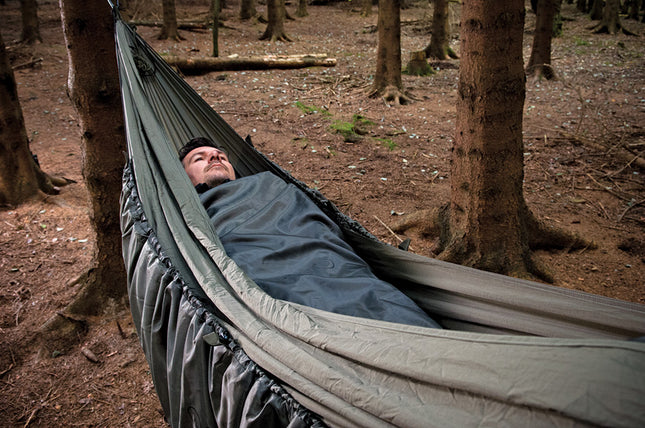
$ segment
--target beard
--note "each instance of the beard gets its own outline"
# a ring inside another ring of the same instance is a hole
[[[212,188],[223,183],[233,179],[229,171],[225,166],[220,164],[210,165],[204,169],[205,184]]]

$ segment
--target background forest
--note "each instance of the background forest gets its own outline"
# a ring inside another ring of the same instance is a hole
[[[297,2],[288,3],[284,31],[291,41],[260,40],[268,26],[258,18],[240,20],[240,1],[228,0],[220,13],[219,57],[241,56],[325,54],[336,60],[336,66],[278,70],[218,71],[185,78],[241,136],[250,135],[256,147],[295,176],[320,191],[379,238],[396,246],[410,236],[412,252],[434,256],[437,236],[428,235],[415,226],[399,231],[397,224],[421,211],[440,207],[450,200],[450,155],[454,141],[459,59],[429,59],[434,74],[423,76],[402,74],[402,86],[412,101],[403,105],[368,96],[374,81],[377,45],[377,5],[367,17],[361,5],[350,2],[309,3],[306,16],[297,17]],[[63,310],[79,290],[75,279],[89,268],[95,238],[90,227],[88,194],[81,171],[79,120],[66,92],[68,64],[58,1],[37,1],[41,42],[23,44],[20,2],[12,0],[0,1],[0,29],[14,72],[31,147],[45,172],[75,181],[59,193],[0,210],[0,414],[5,426],[164,426],[163,417],[127,308],[118,308],[112,317],[95,318],[70,346],[49,350],[36,332],[51,316]],[[573,2],[564,1],[562,7],[562,34],[552,40],[551,63],[557,79],[528,76],[524,109],[524,195],[531,210],[539,217],[596,242],[597,248],[537,252],[535,257],[553,273],[555,285],[640,303],[645,302],[645,184],[642,152],[645,148],[645,25],[637,8],[636,19],[629,19],[625,8],[615,35],[595,31],[606,29]],[[138,31],[162,56],[203,57],[212,55],[212,35],[210,30],[178,28],[178,37],[159,41],[160,27],[142,24],[163,20],[161,1],[128,1],[128,15],[139,22]],[[412,54],[429,46],[432,30],[433,4],[409,1],[401,11],[401,47],[403,67]],[[176,0],[178,23],[205,21],[210,16],[208,0]],[[448,24],[450,49],[459,55],[459,3],[450,2]],[[528,64],[537,19],[528,0],[524,38],[524,60]],[[259,3],[256,10],[266,18],[266,5]]]

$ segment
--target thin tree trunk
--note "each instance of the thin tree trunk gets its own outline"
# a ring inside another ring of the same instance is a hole
[[[0,33],[0,165],[0,206],[10,206],[17,205],[39,194],[39,191],[53,195],[59,191],[54,185],[63,185],[68,183],[63,179],[53,178],[42,172],[29,149],[29,141],[22,111],[18,96],[14,74]]]
[[[22,31],[21,41],[22,41],[28,44],[32,44],[38,42],[42,42],[41,34],[40,34],[38,17],[37,12],[38,8],[36,0],[21,0]]]
[[[370,96],[381,96],[388,101],[393,101],[397,104],[408,102],[410,100],[403,91],[401,72],[400,15],[400,0],[381,0],[379,3],[377,24],[378,32],[378,38],[376,70],[372,87],[370,92]]]
[[[576,8],[581,12],[585,13],[589,12],[587,1],[588,0],[576,0]]]
[[[556,10],[556,0],[539,0],[538,5],[535,31],[530,58],[527,67],[527,71],[538,77],[544,77],[547,79],[552,79],[556,77],[551,65],[551,49],[553,30],[553,23]]]
[[[219,26],[220,4],[220,0],[212,0],[211,3],[212,28],[212,42],[213,46],[212,53],[212,57],[218,57],[219,55],[218,37],[219,33]]]
[[[601,21],[594,29],[594,33],[602,33],[615,34],[621,31],[625,34],[630,35],[636,35],[622,26],[619,16],[620,0],[606,0],[605,5],[603,9]]]
[[[366,17],[367,17],[371,16],[372,12],[372,0],[362,0],[360,1],[361,9],[361,16]]]
[[[97,315],[123,306],[126,295],[126,277],[121,251],[119,200],[125,148],[125,137],[114,41],[114,24],[111,14],[106,12],[104,4],[80,0],[61,0],[61,13],[65,38],[69,59],[69,94],[79,117],[83,158],[82,172],[91,198],[90,220],[97,238],[91,268],[80,280],[82,287],[75,299],[64,311],[69,315]]]
[[[247,20],[254,17],[258,15],[255,5],[255,0],[241,0],[240,7],[240,12],[239,16],[241,20]]]
[[[599,20],[602,18],[603,12],[603,0],[593,0],[593,2],[590,11],[590,19],[595,20]]]
[[[307,1],[309,0],[298,0],[298,4],[297,9],[295,13],[295,16],[300,17],[305,17],[309,15],[307,9]]]
[[[431,42],[424,50],[427,58],[433,58],[443,60],[450,58],[454,59],[458,58],[456,54],[449,46],[449,0],[435,0],[434,5],[432,28]]]
[[[171,39],[176,41],[183,40],[183,37],[179,34],[176,15],[175,0],[162,0],[163,18],[163,24],[162,28],[158,37],[159,40]]]
[[[260,38],[260,40],[269,40],[270,42],[279,41],[292,41],[285,32],[284,27],[284,23],[286,15],[286,12],[284,0],[267,0],[267,5],[268,23],[265,32]]]
[[[638,21],[640,7],[641,9],[642,0],[632,0],[629,4],[628,15],[628,19],[630,19]]]

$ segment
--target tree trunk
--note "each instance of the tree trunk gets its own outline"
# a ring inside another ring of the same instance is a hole
[[[269,40],[270,42],[279,41],[292,41],[285,32],[284,27],[284,23],[286,15],[286,12],[284,0],[267,0],[267,7],[268,23],[265,32],[260,38],[260,40]]]
[[[539,0],[538,5],[535,31],[530,58],[527,67],[527,72],[533,74],[537,77],[544,77],[547,79],[553,79],[556,77],[551,65],[551,49],[553,30],[553,24],[556,8],[556,0]]]
[[[309,0],[298,0],[298,4],[297,9],[295,13],[295,16],[300,17],[305,17],[309,15],[307,9],[307,1]]]
[[[371,16],[372,12],[372,0],[362,0],[360,1],[361,9],[361,16],[366,17],[367,17]]]
[[[39,190],[51,194],[57,193],[57,190],[48,176],[42,172],[36,163],[29,149],[29,141],[18,96],[14,74],[0,33],[0,165],[0,206],[17,205],[34,196],[39,195]]]
[[[240,7],[240,12],[239,16],[241,20],[247,20],[252,18],[258,15],[255,5],[255,0],[241,0]]]
[[[401,73],[400,23],[400,0],[380,0],[379,4],[377,21],[378,35],[377,57],[376,68],[373,85],[371,89],[370,96],[381,96],[388,101],[393,101],[397,104],[408,102],[409,98],[404,94],[403,89]]]
[[[577,0],[576,3],[576,8],[581,12],[585,13],[589,12],[587,1],[588,0]]]
[[[456,54],[449,46],[449,0],[435,0],[434,5],[432,28],[431,42],[424,50],[427,58],[433,58],[441,60],[445,60],[449,58],[457,59],[458,58]]]
[[[628,13],[628,19],[630,19],[638,21],[639,17],[639,12],[642,4],[642,0],[632,0],[629,4]]]
[[[621,31],[625,34],[630,35],[634,35],[634,34],[622,26],[619,16],[620,0],[606,0],[602,15],[601,22],[594,29],[594,33],[602,33],[615,34]]]
[[[571,237],[573,243],[579,244],[578,238],[551,228],[536,220],[527,207],[523,194],[523,159],[522,118],[525,93],[525,78],[522,56],[522,41],[524,21],[524,0],[490,2],[482,0],[463,0],[461,21],[461,56],[457,109],[457,129],[451,163],[451,201],[442,214],[443,228],[439,258],[495,272],[522,277],[539,277],[548,281],[552,277],[536,266],[531,256],[530,245],[554,244],[566,246],[565,239]]]
[[[36,0],[21,0],[22,32],[21,41],[22,41],[28,44],[33,44],[37,42],[43,42],[40,34],[38,17],[37,12],[38,8]]]
[[[212,57],[218,57],[219,55],[218,37],[219,33],[219,26],[220,4],[220,0],[211,0],[212,40],[213,47],[212,50]]]
[[[603,12],[603,0],[591,0],[593,1],[590,12],[590,19],[595,20],[599,20],[602,18]]]
[[[101,2],[87,2],[83,0],[60,0],[61,14],[69,61],[68,91],[79,118],[83,160],[82,171],[91,199],[90,221],[97,237],[91,267],[87,273],[79,279],[82,287],[74,300],[63,312],[68,316],[80,316],[97,315],[123,307],[126,296],[126,276],[121,251],[121,243],[119,202],[125,147],[125,136],[114,42],[114,24],[112,16]],[[49,326],[56,323],[55,319]]]
[[[162,0],[163,18],[163,25],[158,38],[160,40],[170,39],[178,41],[183,40],[178,31],[178,28],[176,15],[175,0]]]

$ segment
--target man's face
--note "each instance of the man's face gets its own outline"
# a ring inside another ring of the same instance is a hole
[[[193,185],[204,183],[210,187],[214,187],[226,181],[235,179],[235,173],[233,167],[229,161],[227,155],[222,151],[213,147],[205,146],[191,150],[182,161],[182,163]]]

